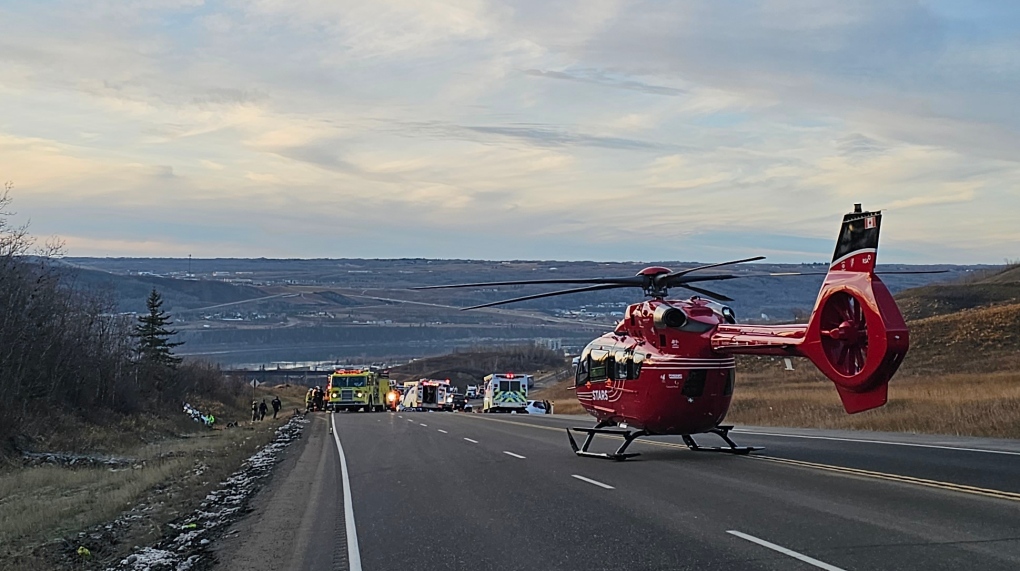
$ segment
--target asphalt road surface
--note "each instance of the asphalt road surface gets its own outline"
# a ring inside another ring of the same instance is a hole
[[[630,449],[642,455],[622,463],[574,456],[569,449],[564,427],[591,425],[590,418],[438,413],[317,414],[301,444],[289,452],[270,485],[256,499],[258,507],[218,548],[221,569],[391,570],[488,569],[566,570],[637,569],[816,570],[1020,570],[1020,444],[1011,441],[849,432],[746,428],[732,434],[739,444],[767,447],[748,457],[689,451],[673,437],[638,440]],[[614,450],[620,441],[602,436],[601,450]],[[715,446],[717,437],[703,434],[698,442]],[[332,418],[337,434],[328,433]]]

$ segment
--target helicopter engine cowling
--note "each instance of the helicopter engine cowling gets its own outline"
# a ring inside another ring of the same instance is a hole
[[[688,319],[687,315],[682,309],[663,303],[656,308],[653,314],[653,320],[655,328],[681,328],[687,323]]]

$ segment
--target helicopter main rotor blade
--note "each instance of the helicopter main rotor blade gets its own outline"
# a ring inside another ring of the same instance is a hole
[[[524,301],[568,294],[588,292],[620,288],[631,287],[629,284],[602,284],[597,285],[543,293],[525,296],[493,302],[462,308],[462,310],[471,310]]]
[[[928,274],[949,273],[951,270],[904,270],[894,271],[892,270],[888,271],[876,270],[876,273],[885,275],[892,274]]]
[[[661,279],[671,280],[684,275],[701,270],[724,266],[761,260],[765,259],[765,256],[757,256],[755,257],[705,265],[678,271],[667,274]]]
[[[779,272],[760,274],[745,274],[733,277],[743,278],[746,277],[777,277],[828,275],[828,271],[818,271],[816,272]],[[883,275],[924,274],[928,274],[949,273],[951,270],[875,270],[876,274]]]
[[[427,286],[420,286],[409,288],[415,290],[447,289],[454,288],[481,287],[508,285],[562,284],[609,284],[623,286],[642,286],[646,279],[642,276],[629,276],[617,278],[559,278],[532,280],[522,280],[458,284]]]
[[[679,284],[678,287],[694,291],[705,296],[721,301],[731,302],[735,300],[727,296],[698,287],[684,284]]]
[[[667,282],[668,286],[673,287],[680,286],[687,283],[735,279],[746,277],[742,275],[726,274],[715,274],[717,275],[699,276],[679,276],[680,279],[674,279]]]

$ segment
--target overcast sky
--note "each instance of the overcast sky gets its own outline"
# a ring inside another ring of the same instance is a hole
[[[409,257],[712,261],[759,254],[784,263],[828,259],[841,217],[856,202],[885,211],[880,262],[1000,263],[1020,256],[1020,2],[834,1],[462,1],[433,3],[422,0],[132,0],[0,1],[0,180],[13,180],[16,216],[40,236],[59,235],[75,256]]]

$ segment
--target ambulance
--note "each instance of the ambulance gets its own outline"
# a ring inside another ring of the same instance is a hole
[[[404,383],[404,394],[400,404],[403,410],[430,411],[453,411],[453,393],[451,389],[449,380],[421,379],[417,381],[409,381]]]
[[[485,386],[482,413],[508,412],[527,413],[527,404],[528,388],[533,382],[533,377],[529,375],[517,375],[513,373],[496,373],[488,375],[484,378]]]

